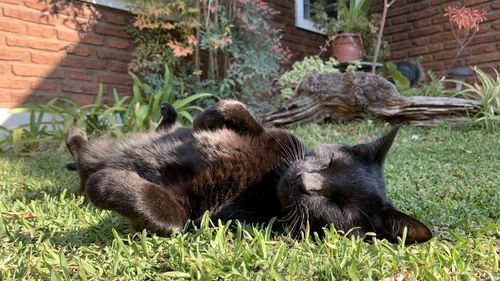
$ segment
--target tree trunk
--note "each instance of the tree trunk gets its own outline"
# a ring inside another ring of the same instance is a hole
[[[406,123],[419,126],[432,126],[444,121],[453,126],[459,125],[467,121],[467,116],[475,114],[482,108],[479,101],[457,98],[416,96],[412,97],[402,96],[398,93],[394,85],[378,75],[362,72],[354,73],[329,73],[312,75],[303,79],[296,88],[296,95],[288,104],[277,110],[260,117],[265,126],[288,126],[310,122],[338,121],[347,121],[357,118],[372,117],[396,123]]]

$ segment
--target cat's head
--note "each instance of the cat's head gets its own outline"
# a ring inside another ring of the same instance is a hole
[[[286,215],[283,220],[293,228],[297,229],[302,228],[308,223],[311,231],[320,231],[323,227],[333,224],[336,229],[354,234],[362,234],[368,232],[375,232],[379,238],[385,238],[392,242],[403,235],[403,229],[407,227],[407,235],[406,242],[411,243],[428,241],[432,236],[430,230],[418,220],[395,209],[394,205],[387,199],[383,171],[383,166],[386,155],[390,148],[397,133],[399,127],[394,127],[389,133],[371,142],[352,146],[343,144],[322,144],[294,160],[289,162],[290,167],[282,178],[278,187],[278,195],[281,206]]]

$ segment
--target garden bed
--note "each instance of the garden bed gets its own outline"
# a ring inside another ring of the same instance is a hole
[[[104,279],[172,279],[179,278],[198,279],[203,278],[254,279],[260,277],[265,280],[280,279],[298,280],[319,279],[377,279],[390,280],[414,277],[418,279],[440,280],[468,278],[495,279],[499,278],[500,198],[498,183],[500,167],[499,132],[483,130],[453,130],[442,127],[430,129],[407,127],[402,128],[388,157],[385,168],[389,197],[398,208],[415,216],[429,226],[436,238],[424,244],[407,246],[379,241],[367,244],[360,239],[347,239],[330,230],[322,242],[311,238],[295,240],[286,235],[274,234],[264,227],[256,228],[246,226],[231,230],[226,227],[203,227],[199,230],[178,233],[169,238],[131,233],[124,218],[110,212],[97,209],[75,194],[78,187],[77,175],[62,168],[70,159],[67,152],[45,153],[28,158],[1,157],[0,165],[0,279]],[[343,125],[308,125],[292,129],[310,145],[329,141],[355,143],[380,133],[384,124],[365,122]]]

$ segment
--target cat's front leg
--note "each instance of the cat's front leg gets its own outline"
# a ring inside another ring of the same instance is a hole
[[[264,132],[264,128],[259,123],[243,103],[233,100],[226,100],[218,103],[210,108],[206,109],[203,113],[196,118],[193,123],[193,128],[195,131],[208,130],[214,130],[224,128],[230,129],[240,134],[249,135],[259,135]]]
[[[135,227],[145,228],[160,235],[169,235],[174,230],[182,227],[189,218],[190,214],[188,206],[184,204],[182,197],[165,188],[141,178],[136,172],[124,170],[108,169],[103,169],[91,175],[88,179],[85,189],[86,196],[96,207],[117,212],[130,220]]]

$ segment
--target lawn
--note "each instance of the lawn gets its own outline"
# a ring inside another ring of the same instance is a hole
[[[432,129],[406,127],[402,128],[387,159],[385,169],[389,197],[398,208],[417,217],[430,227],[435,236],[430,242],[417,245],[391,244],[385,241],[362,242],[362,238],[344,238],[331,227],[323,240],[307,236],[299,240],[271,232],[269,227],[212,225],[208,221],[198,230],[177,233],[167,238],[131,232],[124,218],[109,212],[96,209],[74,193],[78,188],[77,175],[62,168],[70,158],[67,152],[53,152],[40,154],[29,158],[14,158],[3,156],[0,160],[0,280],[40,279],[161,280],[181,279],[280,280],[367,280],[422,280],[499,279],[500,225],[500,133],[477,130],[450,129],[443,127]],[[360,142],[387,129],[382,123],[364,122],[343,125],[311,125],[294,128],[295,133],[310,145],[322,142]]]

